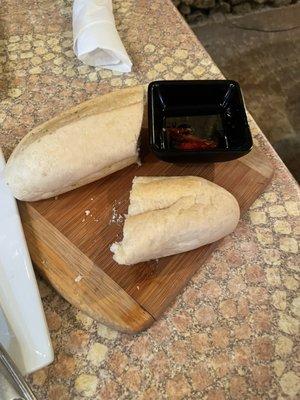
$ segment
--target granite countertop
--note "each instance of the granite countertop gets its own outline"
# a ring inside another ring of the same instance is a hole
[[[299,188],[255,123],[250,116],[250,123],[255,142],[270,159],[275,168],[275,175],[270,186],[257,200],[240,222],[235,232],[226,238],[161,319],[145,332],[134,336],[118,333],[94,321],[70,305],[41,279],[39,285],[55,352],[55,363],[31,375],[28,379],[39,399],[59,400],[100,399],[136,399],[140,400],[177,399],[296,399],[300,386],[300,380],[297,374],[297,339],[300,312],[298,243],[296,238],[299,233]],[[72,49],[71,0],[22,0],[3,0],[1,5],[0,44],[0,124],[0,143],[7,155],[26,132],[74,104],[108,91],[158,79],[222,79],[220,71],[183,21],[169,0],[114,0],[117,27],[134,65],[133,73],[120,75],[107,70],[85,66],[75,59]]]

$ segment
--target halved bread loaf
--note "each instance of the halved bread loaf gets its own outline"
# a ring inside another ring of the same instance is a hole
[[[240,214],[239,206],[234,196],[223,188],[200,177],[188,176],[180,177],[135,177],[133,182],[128,213],[124,225],[122,242],[113,243],[111,250],[114,254],[113,258],[117,263],[129,265],[191,250],[206,244],[219,240],[234,230],[239,220]]]
[[[119,90],[90,100],[75,107],[34,129],[23,138],[13,152],[7,163],[5,171],[5,178],[15,197],[21,200],[31,201],[48,198],[68,191],[103,177],[136,162],[138,158],[137,143],[141,127],[143,115],[143,99],[144,91],[142,85],[132,88]]]

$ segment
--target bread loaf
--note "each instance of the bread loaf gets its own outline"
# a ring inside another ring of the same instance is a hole
[[[5,171],[5,178],[15,197],[21,200],[31,201],[43,199],[55,196],[96,180],[136,162],[138,158],[137,143],[141,127],[143,115],[143,86],[119,90],[87,101],[36,128],[24,137],[13,152],[7,163]]]
[[[129,265],[191,250],[209,243],[219,240],[233,231],[238,223],[240,214],[239,206],[234,196],[223,188],[200,177],[188,176],[180,177],[134,177],[130,199],[130,203],[123,230],[123,240],[112,245],[111,250],[114,254],[113,258],[117,263]]]

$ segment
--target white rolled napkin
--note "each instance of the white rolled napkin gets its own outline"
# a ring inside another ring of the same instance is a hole
[[[74,0],[73,7],[73,45],[76,56],[85,64],[97,67],[101,67],[121,72],[130,72],[132,67],[132,63],[116,29],[112,5],[112,0]]]

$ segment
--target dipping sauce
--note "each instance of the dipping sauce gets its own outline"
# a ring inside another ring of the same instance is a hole
[[[177,149],[189,151],[209,150],[217,148],[220,144],[220,138],[223,132],[222,127],[222,121],[220,115],[196,115],[198,116],[166,117],[164,132],[167,136],[168,142],[170,147]]]

